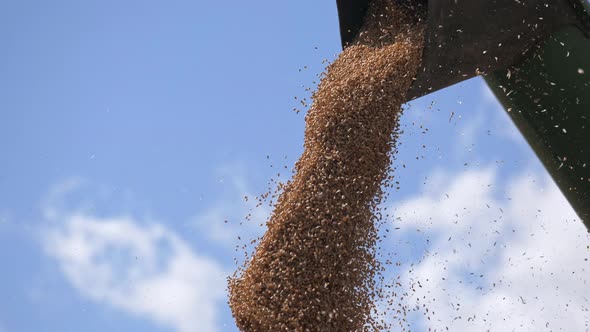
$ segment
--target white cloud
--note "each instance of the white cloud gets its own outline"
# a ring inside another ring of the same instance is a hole
[[[128,217],[106,217],[97,215],[94,203],[96,191],[89,188],[89,183],[81,178],[70,178],[54,186],[45,198],[42,205],[44,215],[47,220],[42,235],[45,253],[57,261],[66,279],[82,296],[123,311],[147,318],[181,332],[198,331],[217,331],[219,309],[226,303],[226,277],[231,271],[223,269],[223,265],[232,262],[221,257],[217,260],[197,254],[174,232],[160,224]],[[223,248],[232,250],[238,245],[252,246],[249,242],[263,234],[271,209],[268,205],[258,206],[248,185],[243,167],[238,164],[219,168],[220,183],[225,185],[225,191],[217,202],[188,221],[199,234],[193,234],[200,240],[195,246],[213,253],[213,249]],[[89,193],[92,199],[85,200]],[[238,261],[244,258],[238,254]]]
[[[503,186],[493,168],[453,175],[446,174],[446,182],[439,173],[437,183],[422,195],[410,199],[396,207],[396,227],[401,227],[397,240],[401,240],[417,229],[429,240],[428,248],[410,271],[403,272],[403,279],[411,296],[409,306],[414,307],[419,303],[428,306],[430,320],[422,320],[424,326],[438,330],[463,331],[528,331],[541,330],[588,331],[590,322],[590,294],[588,290],[590,279],[590,239],[585,228],[554,184],[545,176],[520,176],[509,180]]]
[[[52,186],[48,193],[45,197],[42,203],[42,208],[44,216],[48,219],[54,219],[58,218],[61,211],[65,210],[64,201],[67,195],[81,188],[85,184],[85,180],[79,177],[71,177]]]
[[[191,332],[198,331],[213,332],[218,331],[218,310],[225,301],[225,279],[227,272],[214,260],[196,253],[174,232],[159,224],[143,224],[129,217],[101,218],[80,212],[68,213],[54,209],[48,209],[50,222],[44,234],[43,244],[45,252],[56,260],[67,281],[83,296],[95,301],[129,313],[150,319],[157,323],[174,329],[179,332]]]

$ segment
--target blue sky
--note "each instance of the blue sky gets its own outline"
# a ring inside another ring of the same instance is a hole
[[[0,1],[0,160],[0,287],[0,332],[53,331],[235,331],[225,296],[225,277],[235,269],[236,246],[264,231],[260,226],[272,210],[266,206],[254,208],[252,197],[265,192],[271,180],[286,179],[302,148],[305,110],[298,114],[292,108],[302,108],[293,97],[304,98],[323,68],[323,59],[333,60],[340,48],[335,2],[328,1],[199,3],[195,1]],[[587,288],[590,251],[590,240],[580,222],[483,82],[476,78],[409,103],[403,118],[397,177],[402,186],[384,204],[391,212],[392,233],[384,243],[383,252],[404,263],[398,270],[386,272],[393,277],[399,275],[410,307],[425,301],[436,314],[430,321],[420,311],[409,317],[414,330],[448,327],[452,330],[587,330],[590,318]],[[424,286],[417,291],[410,291],[418,280]]]

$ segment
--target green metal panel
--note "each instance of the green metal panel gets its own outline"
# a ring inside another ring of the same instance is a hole
[[[590,38],[576,27],[570,26],[560,30],[531,52],[527,58],[509,69],[498,70],[487,76],[486,80],[513,120],[586,226],[590,231]]]

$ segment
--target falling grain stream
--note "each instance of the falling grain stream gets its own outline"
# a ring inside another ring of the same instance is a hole
[[[379,294],[374,278],[379,266],[376,256],[378,210],[384,191],[391,180],[391,157],[395,152],[402,103],[421,62],[424,27],[417,10],[392,0],[373,1],[358,37],[327,69],[313,97],[313,103],[306,117],[304,151],[296,165],[293,178],[286,185],[267,224],[268,228],[247,265],[229,280],[229,302],[238,327],[244,332],[265,331],[374,331],[383,327],[374,315],[375,299]]]

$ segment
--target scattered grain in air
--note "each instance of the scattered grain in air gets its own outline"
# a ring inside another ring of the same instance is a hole
[[[421,63],[424,29],[422,8],[405,7],[394,0],[374,0],[368,10],[364,25],[357,38],[328,68],[313,96],[313,102],[306,116],[304,151],[296,165],[293,178],[283,186],[267,224],[267,231],[259,242],[252,256],[229,280],[229,303],[238,328],[244,332],[263,331],[375,331],[390,330],[384,320],[373,315],[378,309],[375,301],[381,300],[392,304],[397,302],[392,294],[380,290],[375,277],[381,268],[377,258],[378,226],[381,216],[379,204],[386,192],[383,187],[393,187],[391,160],[396,151],[401,105]],[[400,304],[399,311],[408,312]]]

